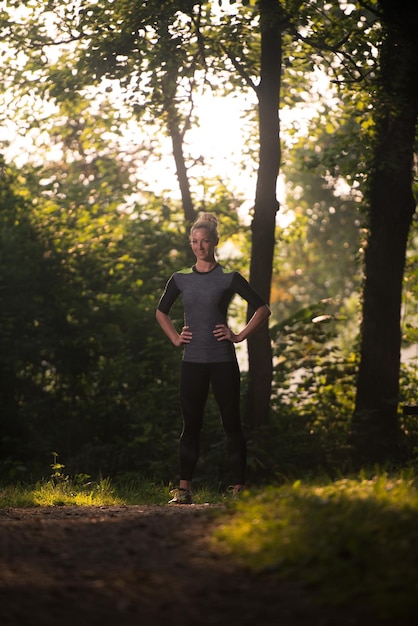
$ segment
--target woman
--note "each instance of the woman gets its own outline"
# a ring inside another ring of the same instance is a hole
[[[192,268],[176,272],[169,280],[157,308],[156,318],[165,333],[175,346],[184,348],[180,380],[180,401],[183,419],[183,428],[179,445],[180,465],[180,480],[178,489],[173,490],[171,504],[192,504],[191,490],[193,474],[199,455],[199,437],[203,421],[204,411],[210,385],[219,408],[222,422],[226,434],[234,484],[234,492],[238,492],[244,488],[246,464],[246,445],[242,430],[240,412],[240,375],[234,344],[243,341],[260,327],[270,316],[269,307],[238,272],[228,272],[215,260],[215,250],[219,241],[217,217],[208,213],[202,213],[190,229],[190,244],[197,261]],[[227,324],[227,308],[235,292],[245,299],[255,311],[246,326],[236,335]],[[172,305],[181,293],[186,323],[179,334],[169,316]]]

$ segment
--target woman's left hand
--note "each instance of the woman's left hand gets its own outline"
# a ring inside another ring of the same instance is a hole
[[[236,335],[231,331],[227,325],[223,324],[217,324],[214,329],[213,333],[215,337],[218,341],[228,341],[232,342],[236,341]]]

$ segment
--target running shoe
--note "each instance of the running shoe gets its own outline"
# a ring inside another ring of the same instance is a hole
[[[175,488],[170,491],[170,495],[173,495],[172,499],[167,504],[192,504],[192,498],[191,493],[189,490],[182,488]]]
[[[228,493],[231,495],[232,499],[237,499],[243,493],[245,489],[244,486],[240,485],[230,485],[227,489]]]

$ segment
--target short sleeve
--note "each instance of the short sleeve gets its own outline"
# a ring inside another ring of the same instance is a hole
[[[249,305],[255,310],[261,307],[266,305],[266,303],[262,297],[258,293],[248,282],[242,275],[235,271],[233,278],[231,287],[235,292],[248,302]]]
[[[180,294],[180,290],[177,285],[175,281],[174,273],[168,281],[166,285],[157,307],[158,310],[167,315],[168,315],[174,303]]]

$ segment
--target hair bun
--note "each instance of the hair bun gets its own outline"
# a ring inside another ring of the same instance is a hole
[[[212,223],[217,226],[218,224],[218,220],[217,216],[211,213],[201,212],[198,217],[198,221],[201,222],[207,222]]]

